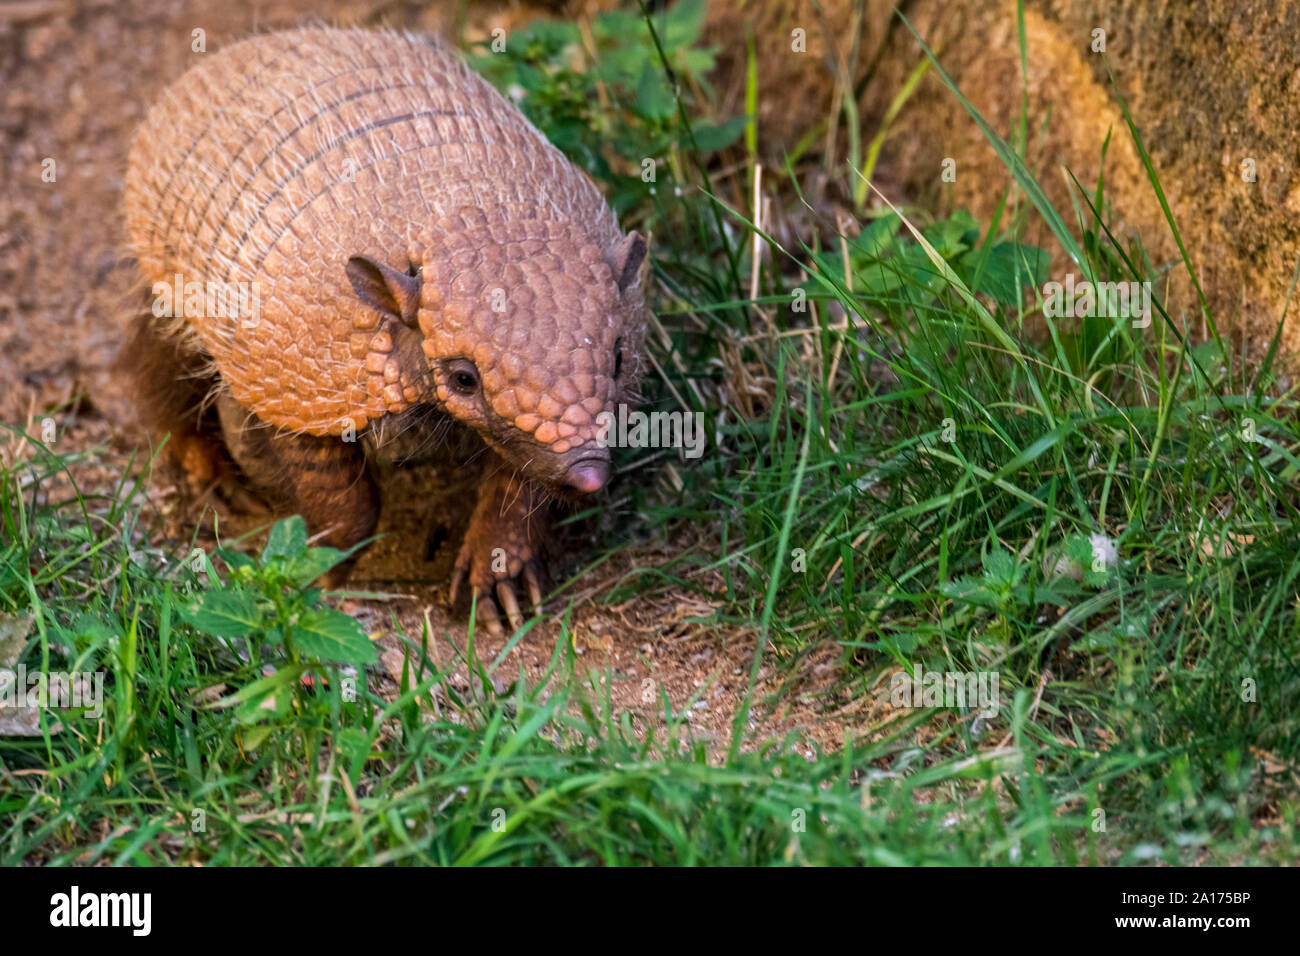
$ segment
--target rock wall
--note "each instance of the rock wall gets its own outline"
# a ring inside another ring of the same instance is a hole
[[[1173,237],[1123,121],[1115,86],[1128,102],[1218,323],[1257,358],[1278,323],[1300,252],[1300,124],[1295,117],[1300,84],[1300,3],[1252,0],[1026,0],[1027,75],[1022,74],[1015,0],[903,0],[901,7],[970,101],[1004,137],[1016,129],[1023,95],[1028,99],[1029,162],[1058,211],[1073,217],[1067,166],[1090,191],[1099,175],[1102,142],[1112,132],[1104,173],[1113,229],[1126,243],[1137,234],[1157,267],[1170,266],[1166,299],[1194,331],[1201,328],[1197,301],[1180,265]],[[725,100],[743,110],[744,29],[751,28],[760,57],[760,136],[769,161],[775,162],[833,110],[838,74],[841,91],[855,85],[864,141],[870,140],[896,91],[923,54],[902,24],[890,28],[893,5],[875,0],[715,0],[710,9],[711,37],[722,46],[725,69],[719,80]],[[932,70],[896,118],[876,175],[899,190],[895,200],[968,208],[986,223],[1009,185],[1008,173],[964,110]],[[1300,354],[1300,321],[1284,332],[1284,351]],[[791,29],[806,29],[808,53],[791,52]],[[943,159],[956,160],[956,182],[941,182]],[[1105,30],[1105,53],[1093,51],[1096,29]],[[841,127],[835,147],[842,162],[845,137]],[[1069,271],[1058,249],[1053,269]]]

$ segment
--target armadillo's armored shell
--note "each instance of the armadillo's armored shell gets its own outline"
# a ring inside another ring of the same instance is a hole
[[[617,221],[593,184],[540,135],[517,110],[451,53],[420,38],[364,31],[312,29],[256,37],[208,56],[176,83],[150,113],[132,147],[126,186],[129,231],[144,273],[154,283],[225,283],[225,291],[247,293],[242,312],[206,315],[187,306],[185,314],[237,401],[274,425],[315,434],[340,434],[418,398],[396,380],[385,353],[392,341],[374,313],[352,293],[343,265],[357,254],[402,266],[430,261],[424,297],[456,300],[457,259],[439,259],[439,247],[455,248],[469,262],[468,236],[448,236],[449,223],[474,226],[489,241],[488,223],[505,237],[534,235],[518,223],[573,224],[555,235],[578,260],[557,262],[553,286],[562,300],[609,303],[574,291],[577,283],[610,281],[605,262],[623,238]],[[572,389],[574,375],[594,376],[598,370],[578,367],[547,378],[564,404],[573,437],[542,426],[526,395],[497,409],[543,441],[587,438],[587,416],[608,398],[606,383],[580,379],[593,390]],[[551,350],[512,350],[510,333],[492,328],[494,349],[478,348],[485,384],[515,382],[532,364],[545,367]],[[592,326],[558,331],[548,345],[588,340],[605,349],[606,318],[581,311],[570,320]],[[622,330],[632,378],[638,373],[645,326]],[[537,319],[516,300],[494,320]],[[522,245],[506,243],[512,254],[524,255]],[[642,297],[638,281],[628,299]]]

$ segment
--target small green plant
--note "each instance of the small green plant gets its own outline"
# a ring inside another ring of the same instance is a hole
[[[958,601],[1000,612],[1013,605],[1027,605],[1031,600],[1024,580],[1026,566],[1006,550],[999,548],[988,552],[982,559],[982,573],[979,577],[968,576],[941,583],[940,590],[946,596]]]
[[[663,56],[640,15],[630,11],[608,11],[595,16],[588,38],[575,23],[539,22],[511,33],[502,52],[487,52],[473,58],[473,65],[508,96],[517,101],[530,120],[558,147],[592,176],[612,186],[608,199],[618,213],[644,203],[655,193],[654,163],[666,162],[681,182],[680,152],[697,149],[706,155],[734,144],[745,128],[744,116],[719,124],[681,122],[679,106],[698,116],[710,91],[704,77],[714,67],[715,51],[698,45],[707,5],[701,0],[682,0],[654,19]]]
[[[948,219],[937,221],[923,230],[924,238],[972,291],[989,296],[997,305],[1013,309],[1021,305],[1023,287],[1040,285],[1047,277],[1050,258],[1044,249],[1014,241],[980,242],[981,228],[969,211],[958,210]],[[936,269],[923,246],[902,229],[899,215],[889,212],[872,221],[857,237],[846,241],[846,250],[830,249],[815,255],[814,259],[829,275],[843,275],[846,252],[853,291],[869,299],[896,296],[906,287],[915,289],[928,288],[937,296],[948,290],[948,280]]]
[[[305,677],[314,672],[324,676],[330,665],[362,666],[375,662],[376,652],[358,622],[348,614],[323,604],[323,590],[311,584],[347,557],[346,553],[330,547],[308,547],[305,521],[297,515],[275,523],[259,559],[223,547],[216,553],[230,570],[229,579],[223,586],[209,560],[206,564],[210,579],[219,585],[179,603],[180,617],[200,632],[229,642],[242,641],[249,661],[270,663],[274,669],[227,699],[242,722],[255,723],[271,715],[284,717]]]

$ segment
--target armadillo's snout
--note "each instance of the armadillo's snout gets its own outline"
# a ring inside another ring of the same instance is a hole
[[[569,486],[583,493],[592,493],[601,489],[608,482],[610,471],[610,465],[608,459],[594,458],[585,458],[576,462],[567,469],[565,481]]]

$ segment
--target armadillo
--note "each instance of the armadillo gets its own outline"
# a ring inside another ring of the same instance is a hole
[[[451,601],[467,581],[489,626],[520,622],[519,587],[540,603],[549,502],[597,492],[609,479],[611,458],[600,430],[602,415],[635,398],[645,362],[647,245],[641,233],[624,233],[596,185],[455,53],[427,38],[384,32],[317,28],[261,35],[206,56],[166,91],[138,130],[130,152],[125,188],[130,242],[154,294],[182,293],[141,321],[131,350],[153,422],[169,422],[182,464],[202,478],[224,452],[253,487],[299,513],[334,547],[349,549],[373,535],[381,504],[372,466],[377,459],[402,457],[453,429],[471,438],[438,444],[458,461],[489,459],[451,578]],[[202,445],[197,417],[216,409],[221,449]],[[212,299],[188,293],[217,287],[242,308],[211,308]]]

